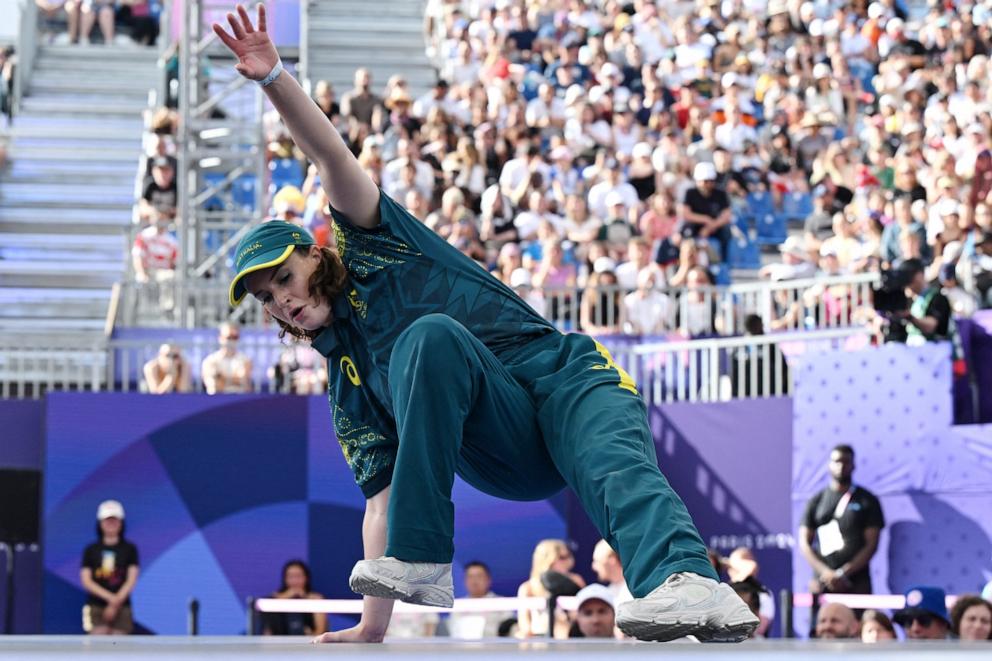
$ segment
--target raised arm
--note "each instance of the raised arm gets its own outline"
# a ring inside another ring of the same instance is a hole
[[[294,78],[281,70],[274,79],[263,88],[270,101],[279,113],[296,143],[316,166],[321,178],[321,183],[332,205],[360,227],[373,228],[379,223],[379,190],[362,169],[336,129]],[[259,4],[256,29],[242,4],[237,6],[237,16],[229,13],[227,17],[233,36],[217,23],[213,24],[213,31],[237,57],[240,62],[234,67],[242,76],[255,81],[263,81],[280,64],[279,56],[267,32],[265,5]]]
[[[314,642],[322,643],[345,642],[382,642],[390,620],[394,603],[392,599],[384,599],[364,596],[363,611],[359,624],[353,628],[337,632],[328,632],[316,638]],[[363,547],[365,559],[375,559],[383,556],[385,552],[387,527],[387,515],[390,487],[387,487],[367,501],[362,530],[363,536]]]

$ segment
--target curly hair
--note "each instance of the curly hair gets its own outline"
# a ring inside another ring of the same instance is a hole
[[[956,636],[960,635],[960,626],[964,613],[973,606],[984,606],[992,614],[992,603],[977,595],[963,595],[957,599],[952,608],[950,615],[952,626],[952,631]],[[992,639],[992,633],[989,638]]]
[[[347,282],[348,273],[340,257],[336,251],[328,247],[320,247],[321,257],[319,263],[310,277],[308,284],[308,290],[311,297],[332,302],[344,289]],[[288,334],[298,339],[312,340],[318,335],[320,331],[308,331],[276,319],[281,329],[279,336],[281,340]],[[309,250],[309,246],[297,246],[296,252],[304,252]]]

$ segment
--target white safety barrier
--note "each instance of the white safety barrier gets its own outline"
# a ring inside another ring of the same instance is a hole
[[[825,351],[867,347],[871,333],[865,328],[840,329],[766,335],[638,344],[627,347],[614,346],[610,349],[617,365],[627,371],[648,404],[658,404],[678,401],[701,402],[727,401],[731,399],[780,396],[792,393],[791,367],[800,355]]]
[[[416,605],[397,601],[394,607],[394,612],[407,613],[445,612],[466,613],[506,612],[522,610],[537,610],[546,608],[548,603],[547,599],[536,597],[532,598],[473,598],[455,599],[453,607],[449,609]],[[260,612],[296,613],[361,614],[363,606],[363,599],[287,599],[261,598],[254,601],[255,609]],[[575,611],[578,605],[576,597],[558,597],[558,607],[568,611]]]

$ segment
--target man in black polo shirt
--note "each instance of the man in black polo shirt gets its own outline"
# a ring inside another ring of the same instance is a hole
[[[713,163],[704,162],[696,165],[694,171],[695,187],[688,190],[680,207],[680,214],[683,220],[682,233],[683,237],[700,238],[717,238],[720,242],[722,259],[726,259],[726,250],[731,237],[729,225],[731,221],[730,201],[726,192],[716,187],[717,173]]]
[[[807,504],[799,531],[799,540],[801,551],[815,573],[809,589],[815,594],[826,592],[868,594],[872,592],[869,563],[877,549],[880,532],[884,525],[884,519],[879,500],[869,491],[853,484],[854,449],[847,445],[838,445],[832,450],[828,468],[831,478],[829,486],[815,495]]]

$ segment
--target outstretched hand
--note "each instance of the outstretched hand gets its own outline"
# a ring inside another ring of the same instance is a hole
[[[271,72],[279,60],[278,53],[267,32],[266,12],[263,4],[257,6],[257,29],[253,24],[244,6],[239,4],[236,9],[238,16],[228,12],[227,17],[233,36],[226,31],[220,24],[214,23],[212,27],[217,36],[235,55],[240,62],[234,67],[241,75],[251,80],[262,80]]]

